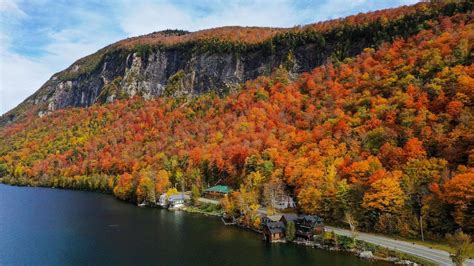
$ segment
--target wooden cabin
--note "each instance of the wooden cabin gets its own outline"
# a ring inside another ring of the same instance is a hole
[[[263,227],[262,234],[263,232],[263,239],[270,242],[283,241],[285,240],[285,225],[281,222],[267,222]]]
[[[295,233],[295,237],[300,240],[306,240],[313,241],[314,239],[314,235],[324,233],[324,228],[323,219],[317,216],[307,215],[303,215],[298,217],[295,221],[296,232]]]

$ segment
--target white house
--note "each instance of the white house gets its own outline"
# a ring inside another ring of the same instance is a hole
[[[190,198],[189,196],[182,193],[178,193],[180,194],[171,195],[168,199],[168,204],[169,204],[168,208],[173,209],[184,207],[184,205],[185,201],[190,200]]]
[[[273,206],[277,209],[283,210],[282,209],[296,208],[296,204],[293,199],[293,198],[287,195],[283,195],[282,197],[273,201]]]

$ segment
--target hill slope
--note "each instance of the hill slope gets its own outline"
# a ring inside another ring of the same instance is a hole
[[[201,189],[209,184],[221,183],[231,185],[237,190],[224,205],[227,212],[241,214],[244,221],[253,226],[258,225],[257,208],[269,202],[269,195],[286,192],[295,195],[300,209],[307,213],[315,213],[334,223],[340,223],[348,212],[358,220],[361,229],[418,237],[422,216],[425,235],[436,237],[460,228],[469,233],[474,233],[473,113],[474,81],[473,47],[474,15],[471,11],[426,21],[426,29],[411,37],[383,44],[376,50],[368,47],[358,56],[318,67],[292,81],[286,68],[277,68],[271,76],[248,81],[242,89],[221,98],[211,92],[190,99],[183,97],[162,97],[148,100],[138,97],[120,100],[106,105],[59,110],[41,118],[31,116],[24,121],[0,129],[0,181],[11,184],[49,186],[112,192],[118,198],[135,202],[154,201],[158,193],[162,193],[172,186],[196,187]]]
[[[391,41],[398,37],[409,37],[427,26],[427,21],[440,15],[451,15],[457,12],[465,12],[472,9],[472,3],[467,2],[433,5],[422,3],[412,6],[391,9],[353,16],[347,18],[288,29],[245,27],[227,27],[200,31],[191,33],[182,31],[167,31],[154,33],[121,41],[104,48],[93,54],[77,61],[67,69],[54,75],[35,93],[18,106],[0,118],[0,126],[23,118],[28,114],[41,116],[55,110],[67,107],[86,107],[96,103],[105,103],[138,95],[148,98],[161,95],[186,96],[215,90],[220,96],[237,89],[242,83],[262,75],[269,75],[276,67],[283,66],[292,73],[302,73],[322,64],[329,60],[338,60],[358,54],[366,47],[376,47],[384,41]]]

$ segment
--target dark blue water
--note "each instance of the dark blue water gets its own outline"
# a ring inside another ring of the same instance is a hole
[[[260,235],[233,227],[224,226],[218,219],[204,216],[158,209],[140,208],[118,200],[109,195],[86,192],[41,188],[14,187],[0,184],[0,265],[229,265],[369,265],[369,261],[361,260],[349,254],[325,251],[288,244],[269,244],[262,241]]]

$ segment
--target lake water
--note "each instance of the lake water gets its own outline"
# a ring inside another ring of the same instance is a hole
[[[269,244],[261,240],[260,235],[237,228],[222,225],[219,219],[181,212],[172,212],[160,209],[140,208],[118,200],[109,195],[87,192],[42,188],[14,187],[0,184],[0,265],[183,265],[364,265],[374,264],[345,253],[331,252],[289,244]]]

